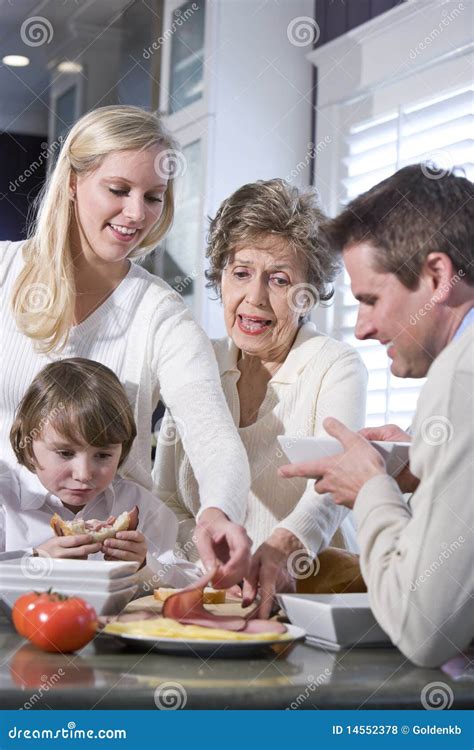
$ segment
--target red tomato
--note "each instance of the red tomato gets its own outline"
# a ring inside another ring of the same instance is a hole
[[[20,597],[15,603],[13,610],[13,621],[18,632],[44,651],[69,653],[78,650],[87,644],[94,636],[97,630],[98,622],[96,613],[93,607],[79,597],[67,597],[53,592],[33,593]]]
[[[36,606],[39,596],[42,596],[37,592],[32,592],[19,597],[16,601],[13,608],[12,615],[13,622],[18,633],[26,638],[27,636],[27,627],[28,613],[30,608]]]

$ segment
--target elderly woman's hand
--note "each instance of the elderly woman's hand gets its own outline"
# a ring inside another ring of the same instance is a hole
[[[244,527],[230,521],[224,513],[217,508],[207,508],[202,513],[196,526],[195,532],[196,544],[202,562],[206,571],[217,570],[212,582],[215,587],[228,588],[242,581],[248,574],[251,555],[251,541],[246,532]]]
[[[260,597],[260,602],[254,616],[265,619],[270,615],[276,593],[285,592],[294,592],[296,588],[295,580],[292,574],[293,569],[291,564],[292,554],[299,551],[303,554],[307,554],[298,538],[287,530],[281,528],[275,530],[269,538],[257,549],[252,558],[249,575],[244,581],[242,595],[242,603],[244,607],[252,603],[258,593]]]

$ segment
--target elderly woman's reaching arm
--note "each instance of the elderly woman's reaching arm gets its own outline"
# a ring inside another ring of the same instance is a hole
[[[300,556],[291,554],[302,549],[305,554],[314,557],[328,545],[347,514],[346,509],[337,508],[329,494],[320,495],[314,491],[314,481],[309,481],[305,491],[293,511],[284,519],[277,524],[272,534],[254,553],[250,571],[243,590],[244,604],[251,602],[255,597],[259,585],[261,600],[258,616],[267,617],[276,591],[292,589],[291,579],[298,576]],[[322,380],[316,403],[316,412],[314,420],[314,435],[327,436],[322,424],[325,417],[333,415],[351,425],[352,429],[358,429],[364,424],[367,382],[367,371],[356,351],[348,347],[345,355],[335,357]]]

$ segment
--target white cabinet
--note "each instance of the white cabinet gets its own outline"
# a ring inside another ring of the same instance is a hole
[[[163,26],[159,42],[162,54],[160,84],[160,110],[165,113],[165,123],[181,144],[185,159],[178,169],[183,175],[178,179],[176,222],[164,246],[166,253],[160,269],[170,283],[177,288],[173,275],[185,280],[191,277],[184,295],[198,320],[212,337],[223,335],[224,329],[220,303],[209,300],[210,292],[204,288],[205,238],[208,225],[207,217],[214,215],[222,200],[243,184],[260,179],[287,177],[301,184],[308,184],[309,177],[308,145],[311,141],[312,95],[312,68],[306,57],[310,47],[293,45],[287,29],[295,18],[312,16],[313,0],[272,0],[262,3],[251,0],[199,0],[189,1],[165,0]]]

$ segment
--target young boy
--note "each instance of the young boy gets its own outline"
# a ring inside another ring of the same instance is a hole
[[[0,559],[28,554],[61,558],[101,558],[119,561],[136,561],[140,563],[140,579],[146,591],[162,585],[181,587],[200,575],[200,570],[186,561],[177,559],[173,553],[178,525],[176,517],[160,500],[141,487],[118,476],[117,471],[129,453],[136,434],[136,429],[132,411],[121,383],[110,369],[92,360],[73,358],[51,363],[36,376],[19,405],[10,436],[12,446],[21,467],[16,470],[2,463],[0,467]],[[49,522],[55,513],[65,521],[97,519],[101,522],[130,510],[138,506],[138,527],[134,530],[119,531],[115,537],[97,543],[87,534],[54,536]],[[22,482],[22,473],[28,470],[36,474],[37,482]]]

